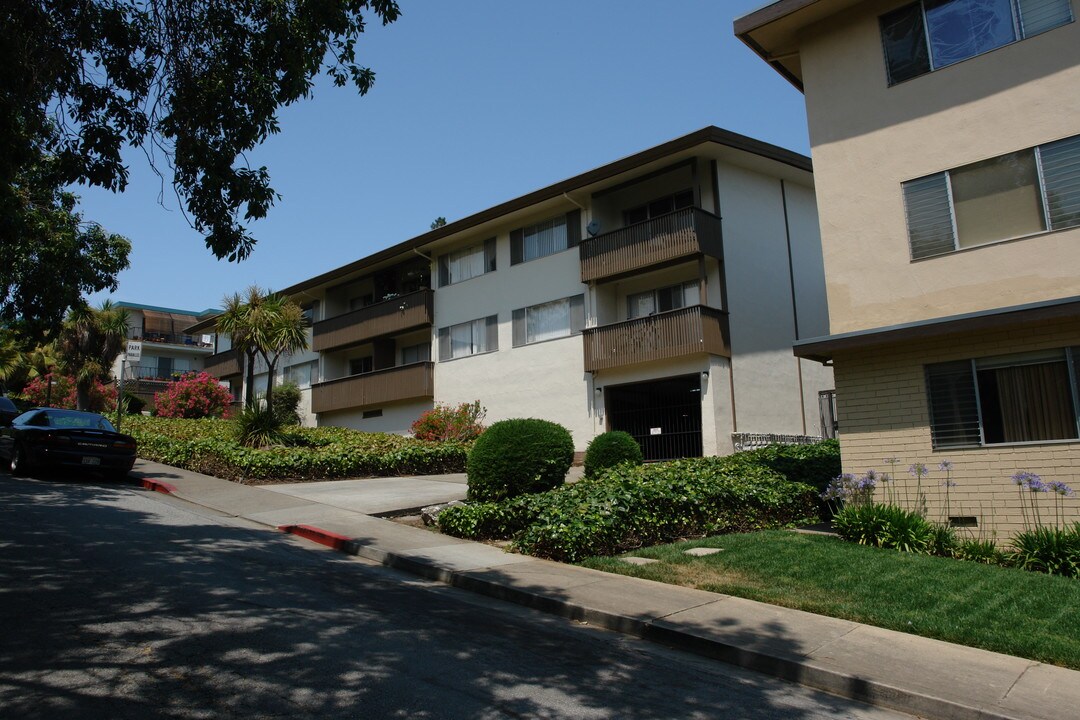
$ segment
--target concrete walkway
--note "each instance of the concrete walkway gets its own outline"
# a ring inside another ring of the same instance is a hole
[[[1080,717],[1080,672],[1009,656],[728,596],[606,573],[510,553],[488,545],[461,540],[371,516],[426,504],[442,490],[439,502],[463,497],[465,487],[460,477],[386,478],[270,486],[247,486],[140,460],[132,474],[148,487],[215,510],[294,533],[331,547],[464,589],[637,636],[780,677],[834,694],[926,717],[954,720],[1061,720]],[[413,489],[426,498],[418,504]]]

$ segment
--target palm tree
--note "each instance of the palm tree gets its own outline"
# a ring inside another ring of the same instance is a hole
[[[112,363],[123,349],[127,338],[129,316],[126,309],[116,307],[107,299],[98,310],[85,305],[77,306],[70,310],[57,337],[56,350],[61,370],[75,378],[77,409],[86,411],[90,406],[90,392],[96,380],[106,381],[110,376]]]
[[[23,367],[23,355],[20,351],[16,338],[10,331],[0,328],[0,391],[4,388],[4,383]]]
[[[289,298],[270,292],[265,293],[256,286],[249,286],[244,297],[237,293],[224,299],[225,310],[218,319],[216,328],[219,333],[228,334],[233,348],[245,358],[245,405],[251,408],[254,404],[254,363],[256,356],[261,356],[267,366],[268,374],[264,399],[270,408],[276,366],[281,356],[308,349],[307,326],[301,308]]]
[[[254,389],[254,360],[259,351],[255,343],[255,325],[261,310],[264,294],[258,286],[252,285],[246,290],[246,299],[238,293],[224,297],[224,311],[218,318],[216,325],[216,333],[229,335],[231,345],[238,357],[243,363],[245,371],[244,394],[246,407],[253,407],[255,398]]]
[[[272,394],[276,365],[281,356],[308,350],[307,325],[302,309],[291,299],[273,293],[264,299],[263,310],[260,320],[257,343],[259,351],[267,366],[268,370],[265,398],[268,407],[272,407]]]

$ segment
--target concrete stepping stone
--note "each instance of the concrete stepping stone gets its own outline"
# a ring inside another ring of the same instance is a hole
[[[648,558],[636,557],[624,557],[619,559],[623,560],[621,561],[634,565],[646,565],[651,564],[657,562],[657,560]]]
[[[686,550],[685,553],[692,556],[706,556],[715,554],[721,552],[723,548],[696,547]]]

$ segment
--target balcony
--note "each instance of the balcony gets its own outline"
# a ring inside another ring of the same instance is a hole
[[[235,349],[223,352],[212,355],[204,359],[204,370],[209,374],[219,379],[240,375],[242,371]]]
[[[391,335],[431,325],[433,321],[433,291],[428,288],[386,300],[316,323],[313,327],[312,350],[321,352],[364,343],[378,337]]]
[[[139,340],[145,343],[152,343],[174,345],[190,349],[204,351],[210,351],[213,347],[212,343],[203,342],[200,337],[175,333],[144,331],[140,328],[130,328],[127,335],[128,339]]]
[[[350,376],[313,385],[311,404],[312,412],[321,413],[377,405],[404,400],[433,397],[434,385],[434,362],[421,362]]]
[[[662,216],[584,240],[579,246],[582,282],[614,279],[649,268],[662,266],[700,255],[722,257],[721,230],[721,218],[699,208],[685,208]]]
[[[698,305],[636,319],[584,330],[583,334],[585,371],[592,372],[640,363],[677,358],[702,353],[731,357],[728,317],[726,312],[705,306]]]

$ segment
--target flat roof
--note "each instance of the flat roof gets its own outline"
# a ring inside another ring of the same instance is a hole
[[[830,361],[837,351],[854,350],[906,341],[935,338],[958,332],[963,332],[1059,318],[1080,317],[1080,296],[1063,298],[937,318],[797,341],[793,347],[794,356],[824,362]]]
[[[220,309],[210,308],[199,311],[181,309],[122,301],[114,303],[114,306],[142,310],[147,310],[166,313],[195,316],[193,317],[201,317],[205,315],[216,315],[222,312]]]

